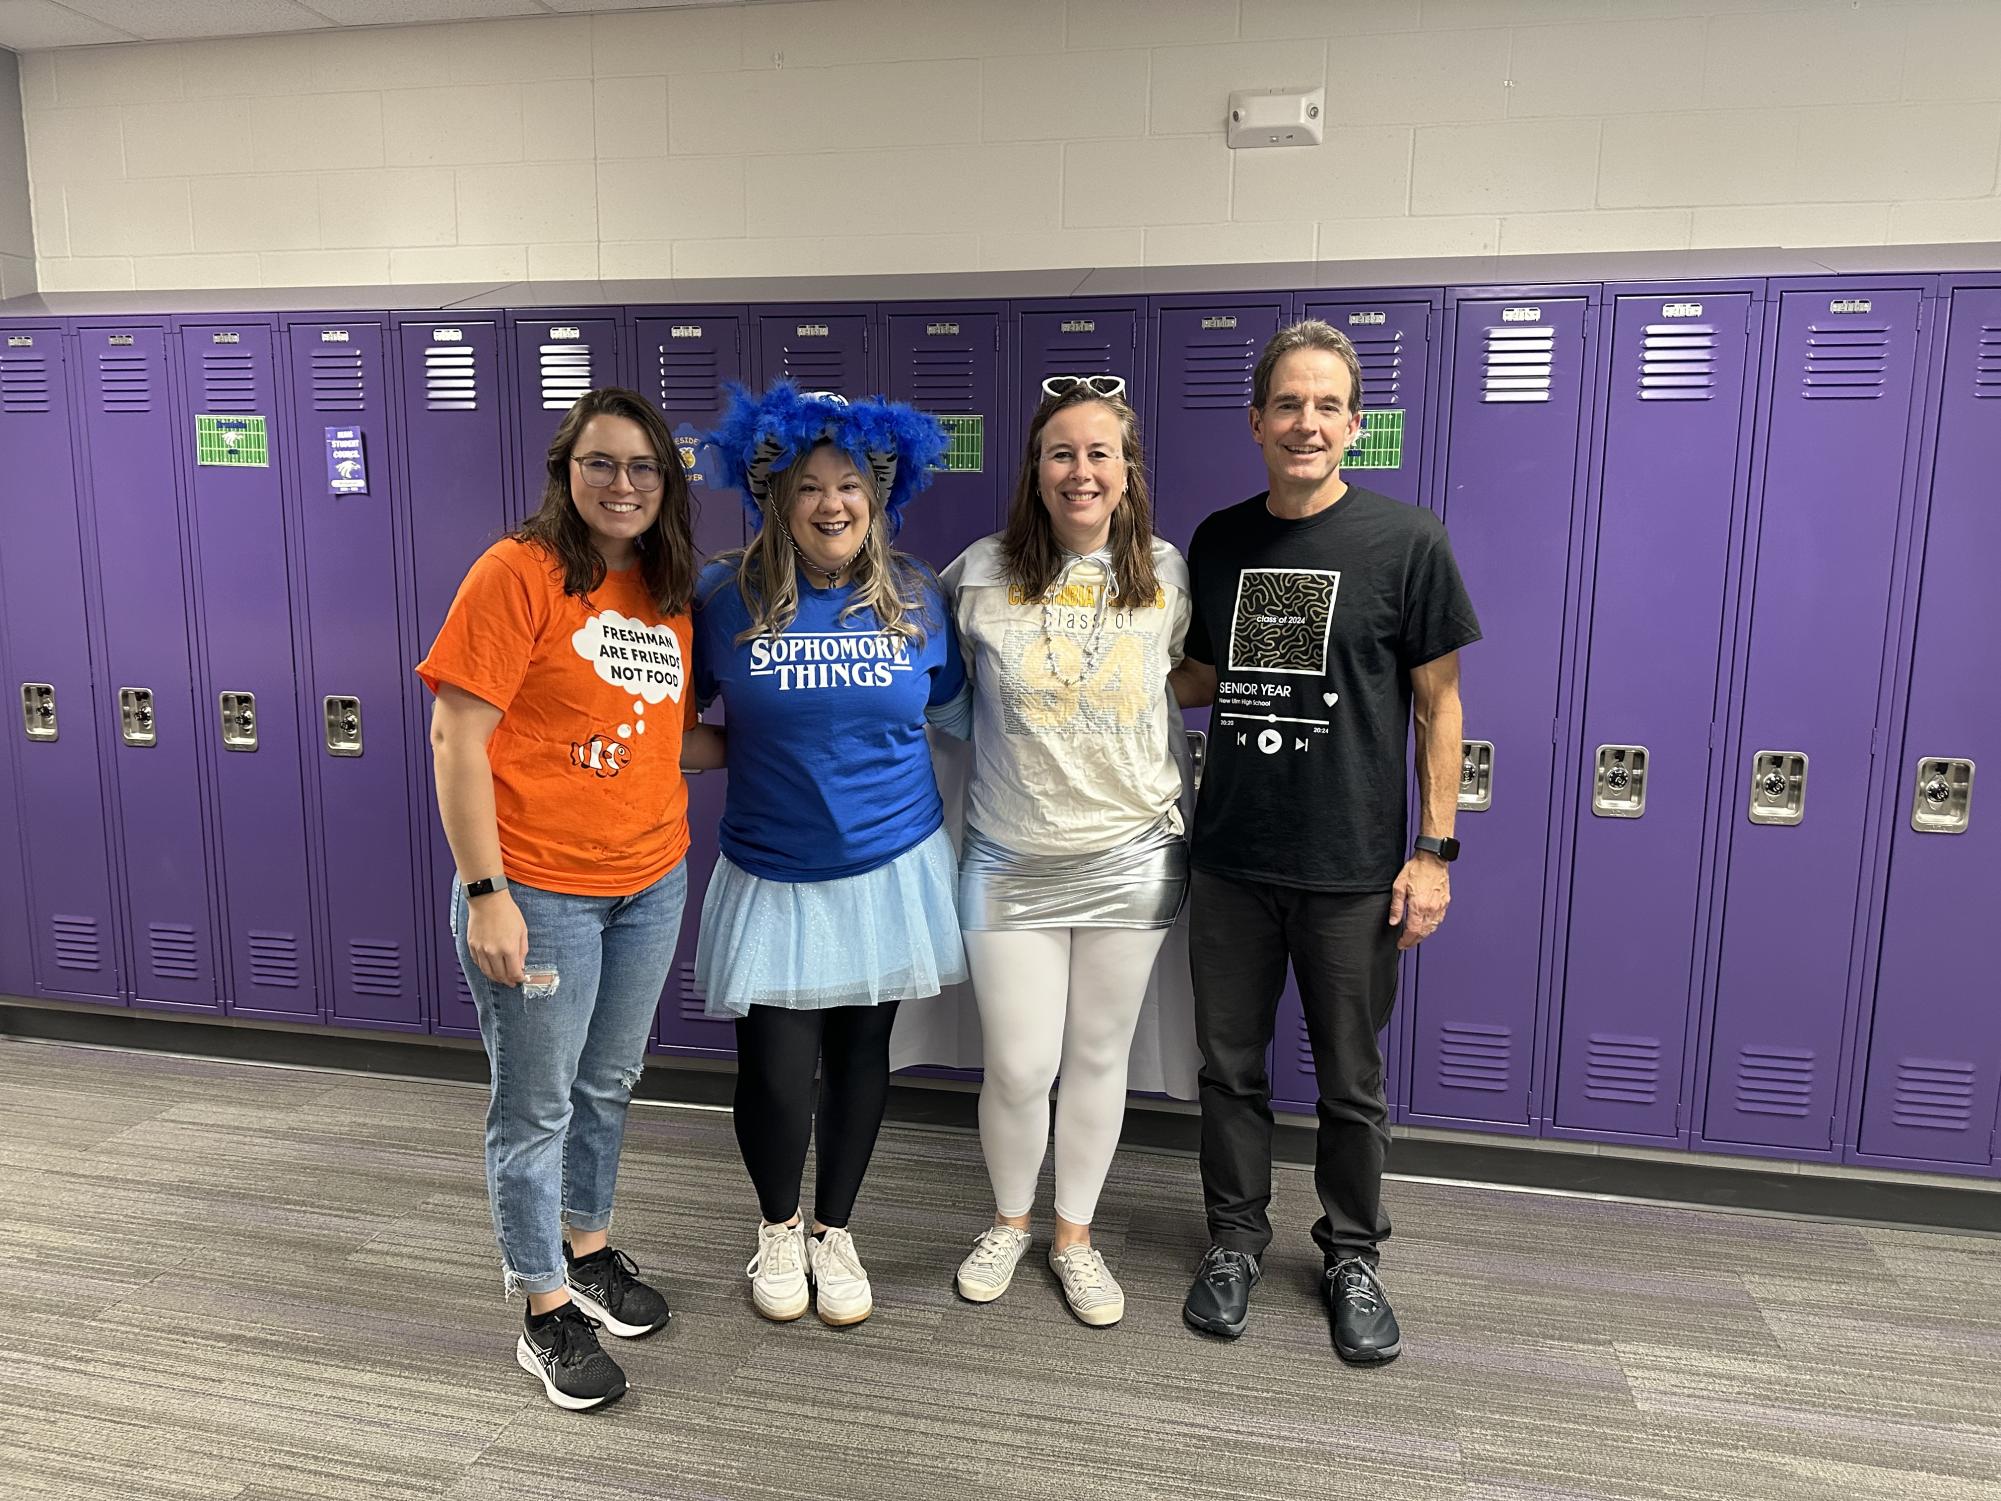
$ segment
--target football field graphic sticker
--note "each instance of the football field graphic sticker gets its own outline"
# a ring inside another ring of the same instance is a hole
[[[1328,570],[1247,568],[1241,571],[1232,620],[1229,667],[1232,671],[1321,675],[1326,671],[1331,619],[1341,574]]]

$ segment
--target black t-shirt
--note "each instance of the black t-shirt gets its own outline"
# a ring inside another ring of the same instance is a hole
[[[1336,893],[1389,890],[1406,858],[1406,757],[1411,699],[1410,671],[1480,638],[1481,631],[1441,523],[1429,512],[1352,484],[1339,502],[1303,520],[1270,515],[1264,494],[1211,515],[1198,527],[1187,554],[1194,602],[1186,655],[1216,667],[1218,684],[1193,838],[1192,863],[1213,874]]]

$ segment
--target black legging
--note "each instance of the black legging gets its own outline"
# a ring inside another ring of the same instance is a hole
[[[797,1011],[758,1005],[736,1023],[738,1071],[734,1100],[734,1123],[740,1150],[757,1191],[765,1222],[788,1221],[799,1207],[805,1157],[814,1126],[813,1084],[817,1064],[824,1074],[819,1094],[815,1218],[829,1228],[846,1228],[873,1150],[886,1105],[889,1070],[888,1046],[897,1003]]]

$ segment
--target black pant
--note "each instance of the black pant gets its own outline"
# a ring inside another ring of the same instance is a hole
[[[805,1157],[815,1124],[814,1089],[816,1065],[823,1075],[818,1103],[815,1219],[829,1228],[846,1228],[875,1144],[886,1105],[889,1071],[889,1038],[898,1004],[890,1003],[800,1011],[758,1005],[736,1023],[738,1068],[733,1120],[741,1153],[757,1191],[765,1222],[787,1221],[798,1210]]]
[[[1389,893],[1330,894],[1265,883],[1243,882],[1195,870],[1191,880],[1190,953],[1200,1051],[1201,1167],[1210,1239],[1217,1245],[1262,1255],[1270,1242],[1272,1111],[1267,1055],[1289,959],[1298,980],[1318,1085],[1315,1186],[1324,1213],[1311,1232],[1327,1259],[1359,1254],[1373,1264],[1392,1229],[1381,1200],[1381,1181],[1389,1140],[1379,1032],[1390,1016],[1396,992],[1399,930],[1387,924]]]

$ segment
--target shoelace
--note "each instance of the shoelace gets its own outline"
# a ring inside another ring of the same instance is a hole
[[[604,1289],[613,1303],[620,1302],[628,1288],[639,1281],[636,1262],[621,1250],[613,1249],[610,1255],[600,1265]]]
[[[768,1251],[772,1257],[772,1270],[775,1275],[800,1271],[797,1226],[786,1226],[782,1235],[769,1235],[761,1228],[759,1250],[745,1267],[746,1276],[757,1276],[763,1265]]]
[[[555,1324],[544,1327],[552,1337],[553,1357],[556,1364],[567,1366],[581,1366],[602,1352],[596,1334],[599,1324],[573,1303],[566,1303],[557,1310]]]
[[[1063,1253],[1060,1258],[1066,1270],[1066,1279],[1076,1284],[1079,1293],[1109,1291],[1109,1272],[1102,1255],[1086,1245]]]
[[[864,1279],[865,1275],[850,1235],[845,1229],[829,1229],[820,1240],[823,1259],[831,1258],[856,1279]]]
[[[1336,1283],[1341,1296],[1360,1313],[1374,1314],[1380,1306],[1381,1289],[1375,1274],[1364,1261],[1348,1261],[1340,1264],[1328,1274]]]
[[[1206,1280],[1219,1286],[1239,1274],[1255,1276],[1257,1264],[1256,1258],[1249,1253],[1218,1248],[1214,1248],[1206,1254],[1199,1273]]]
[[[970,1260],[974,1270],[996,1270],[1014,1258],[1014,1237],[995,1233],[1003,1227],[992,1227],[977,1237],[973,1243],[973,1251]]]

